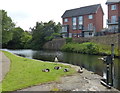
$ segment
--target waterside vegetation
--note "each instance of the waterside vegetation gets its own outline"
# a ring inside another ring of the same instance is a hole
[[[79,43],[75,43],[71,42],[72,43],[69,42],[65,44],[61,49],[63,51],[68,52],[72,52],[85,54],[89,54],[102,55],[110,55],[111,53],[111,46],[104,45],[98,44],[91,42],[80,43],[79,45]],[[115,48],[115,53],[114,51],[115,56],[118,56],[118,48]]]

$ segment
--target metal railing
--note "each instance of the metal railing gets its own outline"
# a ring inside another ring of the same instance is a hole
[[[116,24],[117,25],[118,24],[118,20],[115,20],[107,19],[107,23],[108,25],[111,24]]]
[[[83,31],[95,31],[95,27],[93,26],[91,27],[83,27]]]

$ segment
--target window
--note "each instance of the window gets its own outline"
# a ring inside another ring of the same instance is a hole
[[[65,17],[64,22],[68,22],[68,19],[66,18]]]
[[[116,5],[111,5],[111,10],[116,10]]]
[[[72,18],[72,22],[73,30],[77,29],[76,28],[77,22],[77,18],[75,17]]]
[[[67,32],[67,26],[63,26],[62,28],[62,32]]]
[[[83,23],[83,16],[79,16],[79,20],[78,18],[79,22],[79,25],[82,25]]]
[[[69,33],[69,38],[72,38],[72,33]]]
[[[78,27],[79,29],[83,29],[83,16],[79,16],[78,21],[78,25],[79,23]]]
[[[88,19],[93,19],[93,15],[88,15]]]
[[[89,24],[88,25],[88,30],[93,30],[93,24],[91,23]]]
[[[112,23],[116,23],[117,19],[117,17],[115,16],[111,16],[111,21]]]

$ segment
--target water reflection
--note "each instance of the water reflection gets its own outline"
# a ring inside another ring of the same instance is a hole
[[[10,52],[11,52],[15,54],[20,54],[18,55],[24,56],[28,58],[41,60],[46,61],[54,61],[55,56],[57,55],[60,62],[68,63],[81,66],[85,68],[90,71],[92,71],[104,77],[105,79],[106,77],[106,64],[105,64],[100,60],[97,59],[102,56],[90,55],[81,54],[73,53],[69,53],[58,51],[41,51],[25,50],[11,50],[3,49]],[[114,83],[114,87],[118,88],[120,91],[120,59],[115,59],[114,62],[114,76],[113,74],[114,81],[113,79]]]

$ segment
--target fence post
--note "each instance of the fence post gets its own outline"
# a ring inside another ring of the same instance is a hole
[[[120,15],[118,18],[118,33],[120,33]]]
[[[111,86],[113,86],[113,72],[114,74],[113,69],[113,65],[114,53],[114,44],[111,44],[111,55],[112,59],[111,64]]]

